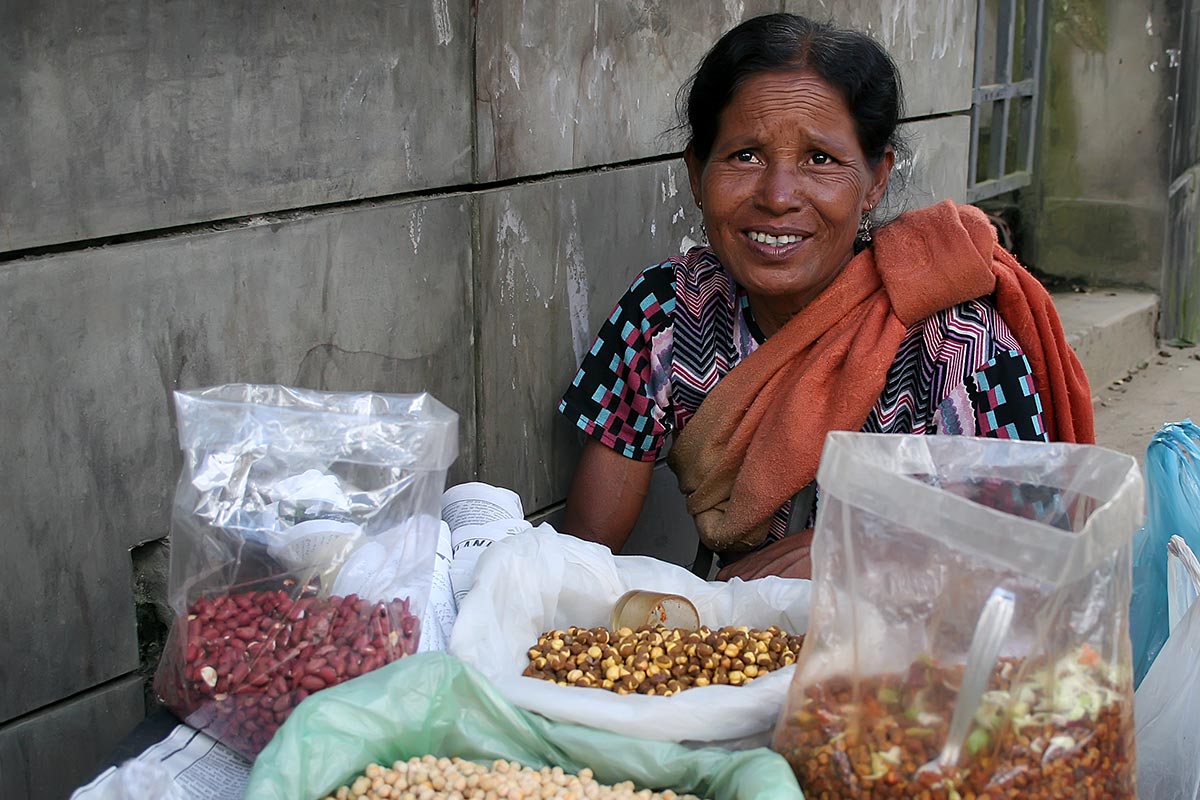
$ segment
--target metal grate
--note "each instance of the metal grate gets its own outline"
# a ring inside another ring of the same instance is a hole
[[[1042,44],[1044,0],[978,0],[967,202],[975,202],[1029,185],[1032,173]],[[1017,39],[1019,17],[1022,22],[1022,39]],[[986,136],[986,157],[981,150],[981,142]],[[1014,75],[1014,65],[1019,58],[1019,74]]]

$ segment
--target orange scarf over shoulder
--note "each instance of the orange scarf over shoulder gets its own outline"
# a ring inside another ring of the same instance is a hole
[[[1046,289],[999,245],[994,228],[980,209],[946,202],[904,214],[877,232],[874,245],[853,258],[829,287],[723,379],[706,398],[672,447],[669,458],[704,543],[716,552],[749,550],[765,539],[774,513],[814,479],[826,434],[834,430],[860,430],[879,397],[897,350],[910,327],[933,314],[966,301],[990,295],[1028,358],[1042,403],[1044,424],[1051,441],[1090,443],[1094,441],[1091,395],[1083,369],[1064,338],[1061,323]]]

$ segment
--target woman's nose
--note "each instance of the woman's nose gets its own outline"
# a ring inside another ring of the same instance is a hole
[[[776,215],[781,215],[796,210],[803,202],[803,180],[797,169],[791,165],[775,163],[769,166],[763,172],[758,188],[756,200],[762,209]]]

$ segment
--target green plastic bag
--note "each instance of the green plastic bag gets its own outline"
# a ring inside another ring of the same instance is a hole
[[[692,750],[673,743],[636,739],[580,726],[554,722],[516,708],[503,699],[478,672],[445,653],[431,652],[407,657],[361,677],[316,693],[298,706],[255,761],[246,796],[255,800],[316,800],[352,779],[371,762],[383,764],[429,754],[487,762],[496,759],[514,760],[535,769],[555,765],[570,773],[590,766],[599,782],[612,784],[631,779],[639,788],[671,789],[717,800],[779,800],[804,798],[790,768],[781,756],[765,749],[734,752],[713,748]]]

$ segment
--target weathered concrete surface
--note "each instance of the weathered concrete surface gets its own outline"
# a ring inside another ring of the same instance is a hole
[[[0,728],[0,798],[65,798],[82,783],[90,779],[107,754],[137,725],[144,715],[141,678],[134,674],[111,682],[95,690],[63,702],[34,717]]]
[[[632,3],[579,6],[539,0],[522,4],[520,13],[503,3],[480,4],[478,31],[478,63],[476,76],[478,179],[488,180],[538,174],[654,155],[680,148],[682,142],[661,135],[673,127],[675,93],[719,35],[745,18],[781,10],[779,2],[686,3],[681,0],[640,0]],[[907,114],[916,117],[970,107],[975,5],[967,0],[891,0],[883,4],[864,1],[840,4],[832,12],[836,22],[865,29],[883,41],[899,62],[908,97]],[[821,0],[788,0],[786,10],[824,19],[832,13]]]
[[[1076,351],[1088,377],[1094,396],[1109,382],[1123,377],[1140,364],[1145,363],[1156,350],[1155,330],[1159,305],[1157,296],[1150,293],[1125,290],[1096,290],[1088,293],[1064,293],[1054,295],[1054,303],[1063,325],[1068,344]]]
[[[1179,3],[1168,0],[1097,0],[1090,2],[1048,4],[1044,93],[1035,160],[1035,183],[1023,196],[1036,223],[1031,231],[1027,261],[1052,274],[1083,277],[1097,283],[1138,284],[1158,289],[1162,261],[1170,169],[1171,130],[1179,62]],[[1137,142],[1137,157],[1129,156],[1129,143]]]
[[[574,427],[554,410],[602,322],[639,270],[678,254],[684,236],[699,240],[699,212],[693,207],[682,162],[673,161],[534,183],[479,194],[478,290],[481,429],[479,439],[479,479],[518,490],[530,512],[564,499],[580,447]]]
[[[464,196],[385,205],[199,235],[176,237],[13,262],[0,269],[0,373],[11,377],[0,386],[0,497],[5,498],[4,550],[11,578],[0,613],[0,641],[6,644],[0,664],[0,722],[132,670],[137,664],[129,547],[168,532],[169,504],[180,463],[173,425],[171,390],[237,381],[270,382],[336,390],[429,391],[461,414],[462,456],[454,468],[454,481],[472,478],[475,409],[471,267],[471,199]]]
[[[373,0],[335,7],[317,0],[254,4],[225,0],[197,3],[130,3],[119,0],[0,0],[0,251],[468,182],[471,174],[471,3],[467,0],[402,3]]]
[[[1136,370],[1125,382],[1099,387],[1095,418],[1098,444],[1136,457],[1144,466],[1146,450],[1154,434],[1165,424],[1186,419],[1200,420],[1200,348],[1179,349],[1167,347],[1150,356],[1144,369]]]
[[[962,114],[907,123],[901,126],[901,133],[907,140],[912,150],[912,157],[897,162],[888,195],[882,205],[883,210],[898,211],[922,207],[950,198],[965,203],[970,129],[970,119]]]
[[[976,0],[841,0],[832,4],[826,0],[785,0],[785,10],[820,20],[831,19],[838,24],[865,31],[880,41],[897,62],[905,92],[907,116],[914,117],[969,109],[971,102],[976,12]]]
[[[491,180],[539,174],[656,155],[682,149],[682,142],[661,136],[674,126],[675,93],[719,36],[745,18],[780,10],[779,0],[742,0],[720,3],[689,0],[635,0],[618,3],[564,3],[559,0],[530,0],[521,3],[487,2],[478,4],[476,89],[478,180]]]
[[[1162,314],[1159,331],[1164,340],[1181,339],[1200,344],[1200,162],[1192,165],[1174,180],[1170,188],[1166,246],[1162,275]]]

